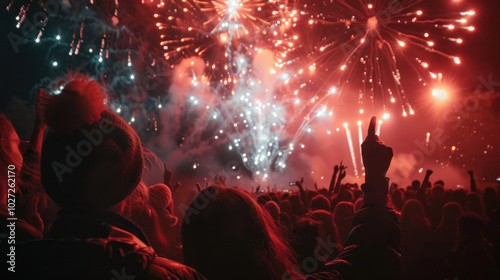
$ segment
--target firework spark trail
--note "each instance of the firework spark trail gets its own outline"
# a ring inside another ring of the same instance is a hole
[[[344,123],[344,126],[346,131],[346,135],[349,147],[349,149],[353,165],[354,170],[354,174],[357,178],[359,176],[358,169],[357,167],[355,154],[353,144],[350,130],[347,123]]]
[[[360,121],[357,122],[358,128],[358,138],[359,156],[360,160],[362,164],[361,165],[362,170],[364,170],[364,165],[362,161],[362,151],[361,146],[363,142],[362,127],[362,122]]]

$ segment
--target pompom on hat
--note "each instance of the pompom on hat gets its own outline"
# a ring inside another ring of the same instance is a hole
[[[65,208],[106,209],[118,203],[127,197],[137,186],[141,179],[143,168],[143,159],[141,143],[139,138],[133,129],[122,119],[106,107],[104,103],[104,94],[99,88],[98,83],[85,76],[79,75],[66,84],[59,95],[50,96],[44,105],[43,112],[43,117],[48,127],[42,146],[41,163],[41,176],[43,186],[47,193],[56,203]]]
[[[169,209],[169,211],[172,205],[173,207],[173,203],[172,193],[170,189],[167,185],[159,183],[149,187],[148,189],[150,205],[154,208],[158,210],[159,209]],[[172,214],[174,213],[169,213]]]

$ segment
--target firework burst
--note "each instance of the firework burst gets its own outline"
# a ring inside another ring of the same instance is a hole
[[[360,112],[364,112],[365,103],[379,102],[383,107],[383,112],[388,113],[390,103],[400,103],[403,116],[414,113],[405,89],[403,79],[407,76],[416,76],[419,83],[431,93],[433,83],[441,78],[440,67],[433,71],[433,61],[437,65],[445,63],[444,58],[452,64],[461,64],[460,58],[441,50],[437,46],[446,46],[442,49],[454,49],[449,45],[463,43],[463,33],[473,31],[474,27],[468,23],[474,12],[469,11],[436,15],[419,8],[423,1],[419,0],[398,1],[392,0],[382,0],[369,2],[360,1],[356,2],[337,1],[323,2],[315,1],[302,4],[301,14],[307,19],[301,22],[300,30],[307,31],[302,34],[302,44],[290,50],[289,61],[307,58],[305,62],[324,74],[319,76],[316,91],[326,93],[333,79],[339,92],[357,92]],[[423,91],[413,90],[415,94]]]
[[[236,59],[241,53],[248,54],[255,45],[255,36],[268,27],[275,13],[270,12],[271,3],[263,1],[236,0],[220,1],[203,1],[186,0],[182,1],[171,1],[158,3],[158,12],[154,15],[158,22],[157,26],[161,33],[161,44],[165,52],[165,59],[171,63],[173,67],[183,59],[198,55],[205,61],[206,69],[206,74],[215,88],[226,87],[225,93],[234,93],[232,89],[237,82],[238,63]]]

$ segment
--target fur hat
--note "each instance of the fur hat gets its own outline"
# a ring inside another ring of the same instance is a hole
[[[137,186],[141,179],[143,167],[143,158],[140,140],[134,130],[120,117],[105,107],[104,102],[104,95],[96,81],[80,75],[71,80],[63,89],[59,95],[51,96],[46,102],[43,112],[43,117],[48,127],[42,146],[41,163],[41,174],[43,186],[49,196],[59,205],[66,208],[76,208],[105,209],[118,203],[128,196]]]

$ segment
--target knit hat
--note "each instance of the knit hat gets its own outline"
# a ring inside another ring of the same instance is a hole
[[[153,208],[157,210],[160,209],[168,209],[170,210],[172,204],[173,206],[172,200],[173,202],[172,193],[170,189],[167,185],[159,183],[149,187],[148,189],[149,193],[149,200],[150,204]]]
[[[105,107],[104,102],[104,95],[96,81],[91,80],[87,77],[79,75],[66,84],[59,95],[50,96],[44,107],[43,117],[48,127],[42,146],[41,163],[41,175],[43,187],[47,193],[56,203],[65,208],[105,209],[118,203],[128,196],[137,186],[141,179],[143,166],[142,150],[140,140],[134,130],[120,117]]]

